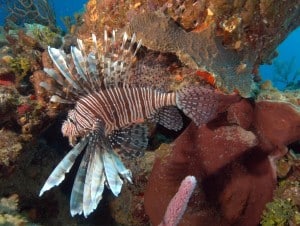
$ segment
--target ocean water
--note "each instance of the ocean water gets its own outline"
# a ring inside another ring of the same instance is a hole
[[[82,12],[84,12],[85,6],[85,4],[89,1],[85,0],[48,0],[49,4],[53,7],[55,14],[57,26],[61,28],[61,29],[65,31],[67,29],[66,28],[63,23],[61,18],[65,16],[71,16],[75,13]],[[5,6],[5,2],[8,1],[17,1],[15,0],[0,0],[0,25],[4,25],[5,19],[8,14],[7,9]]]
[[[261,65],[259,69],[261,76],[263,80],[271,80],[274,86],[281,90],[290,89],[300,89],[300,27],[299,27],[289,34],[289,36],[277,47],[278,56],[272,60],[272,65]]]

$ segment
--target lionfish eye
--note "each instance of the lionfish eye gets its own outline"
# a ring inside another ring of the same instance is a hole
[[[70,118],[67,118],[67,121],[72,123],[75,124],[74,120]]]

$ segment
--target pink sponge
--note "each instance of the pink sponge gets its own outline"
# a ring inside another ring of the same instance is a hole
[[[188,202],[196,186],[197,181],[195,177],[193,176],[186,176],[184,180],[182,181],[177,193],[175,195],[171,200],[168,206],[162,222],[158,225],[161,226],[176,226],[179,222],[183,215],[187,207]]]

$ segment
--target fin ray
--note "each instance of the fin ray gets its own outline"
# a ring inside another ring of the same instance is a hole
[[[227,95],[215,90],[206,87],[196,86],[190,86],[192,87],[184,88],[176,92],[176,103],[177,107],[183,111],[185,115],[191,118],[197,126],[207,123],[217,117],[218,113],[225,111],[226,106],[234,102],[239,101],[240,97],[235,94],[231,95]]]
[[[126,158],[143,156],[144,152],[144,151],[147,147],[148,143],[148,129],[147,125],[143,124],[135,124],[122,129],[113,132],[109,137],[110,141],[113,145],[115,147],[120,147],[120,150],[118,151],[119,155]]]
[[[123,183],[114,164],[112,154],[110,150],[104,150],[102,156],[102,160],[104,164],[105,174],[108,185],[110,189],[115,196],[118,196],[121,190]]]
[[[87,171],[89,156],[90,158],[90,151],[86,151],[82,159],[76,175],[71,194],[70,203],[70,211],[72,216],[76,215],[77,214],[82,214],[83,210],[83,199],[84,185]]]
[[[88,139],[84,138],[70,151],[68,153],[63,159],[56,167],[50,175],[41,190],[39,196],[42,196],[44,192],[50,189],[55,186],[59,185],[64,179],[65,178],[65,174],[69,172],[74,163],[76,158],[81,152],[87,144],[87,140]]]
[[[166,106],[168,107],[163,107],[160,109],[158,111],[154,116],[154,121],[158,123],[166,128],[170,130],[179,131],[183,126],[182,116],[180,114],[178,110],[175,106]]]

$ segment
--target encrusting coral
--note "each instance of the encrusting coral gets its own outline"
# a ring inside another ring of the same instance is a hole
[[[17,134],[13,132],[2,129],[0,132],[0,169],[4,167],[8,167],[14,164],[17,160],[22,151],[23,147],[22,143],[20,142],[21,140]]]
[[[187,175],[194,175],[200,182],[191,200],[187,211],[179,225],[199,225],[203,224],[214,225],[220,224],[225,225],[254,225],[258,224],[266,203],[271,201],[276,184],[276,170],[274,161],[286,153],[286,146],[300,139],[300,113],[288,103],[281,103],[262,101],[252,105],[244,99],[242,101],[233,105],[228,109],[227,116],[223,115],[218,119],[199,128],[192,124],[175,140],[174,144],[157,155],[145,194],[145,207],[152,223],[157,224],[161,221],[168,202],[175,192],[181,180]]]
[[[18,213],[18,200],[19,198],[17,194],[14,194],[7,198],[1,198],[0,201],[0,225],[12,225],[19,226],[26,225],[28,222],[26,218]]]
[[[40,44],[40,45],[43,49],[47,49],[48,46],[59,48],[62,44],[62,40],[59,34],[56,33],[51,30],[48,26],[44,26],[39,24],[33,23],[35,24],[29,24],[25,23],[26,32],[26,36],[27,35],[31,37]]]
[[[30,23],[39,23],[44,25],[53,26],[54,28],[56,20],[53,9],[47,0],[33,1],[35,0],[5,0],[1,2],[3,3],[1,4],[6,4],[9,12],[8,18],[7,16],[6,20],[9,20],[15,22],[13,23],[21,24],[25,22]]]
[[[88,23],[84,24],[78,33],[83,37],[88,29],[101,36],[104,27],[110,30],[116,27],[123,27],[128,24],[127,31],[134,33],[143,40],[143,45],[152,50],[163,52],[170,52],[176,54],[184,64],[197,69],[205,70],[215,76],[217,87],[228,92],[238,91],[244,97],[253,96],[256,89],[253,80],[258,80],[257,69],[258,65],[263,62],[269,62],[274,55],[275,48],[287,35],[291,31],[299,25],[300,14],[295,0],[291,0],[287,2],[269,1],[247,1],[231,3],[224,1],[170,1],[166,2],[154,1],[139,1],[131,4],[123,3],[119,7],[115,7],[116,1],[101,1],[93,0],[88,3],[85,18]],[[276,14],[278,9],[283,10]],[[109,14],[105,11],[109,9]],[[276,19],[272,15],[277,15]]]
[[[246,55],[241,53],[237,54],[234,50],[226,49],[222,44],[221,40],[215,37],[214,28],[212,26],[199,33],[188,33],[181,28],[170,18],[160,12],[156,12],[154,13],[146,13],[137,16],[131,21],[129,29],[131,33],[136,33],[139,38],[143,40],[144,45],[149,48],[157,51],[166,52],[171,52],[177,55],[182,62],[192,68],[210,72],[216,76],[217,87],[231,93],[236,90],[243,96],[248,97],[252,95],[253,81],[251,73],[252,67]]]

